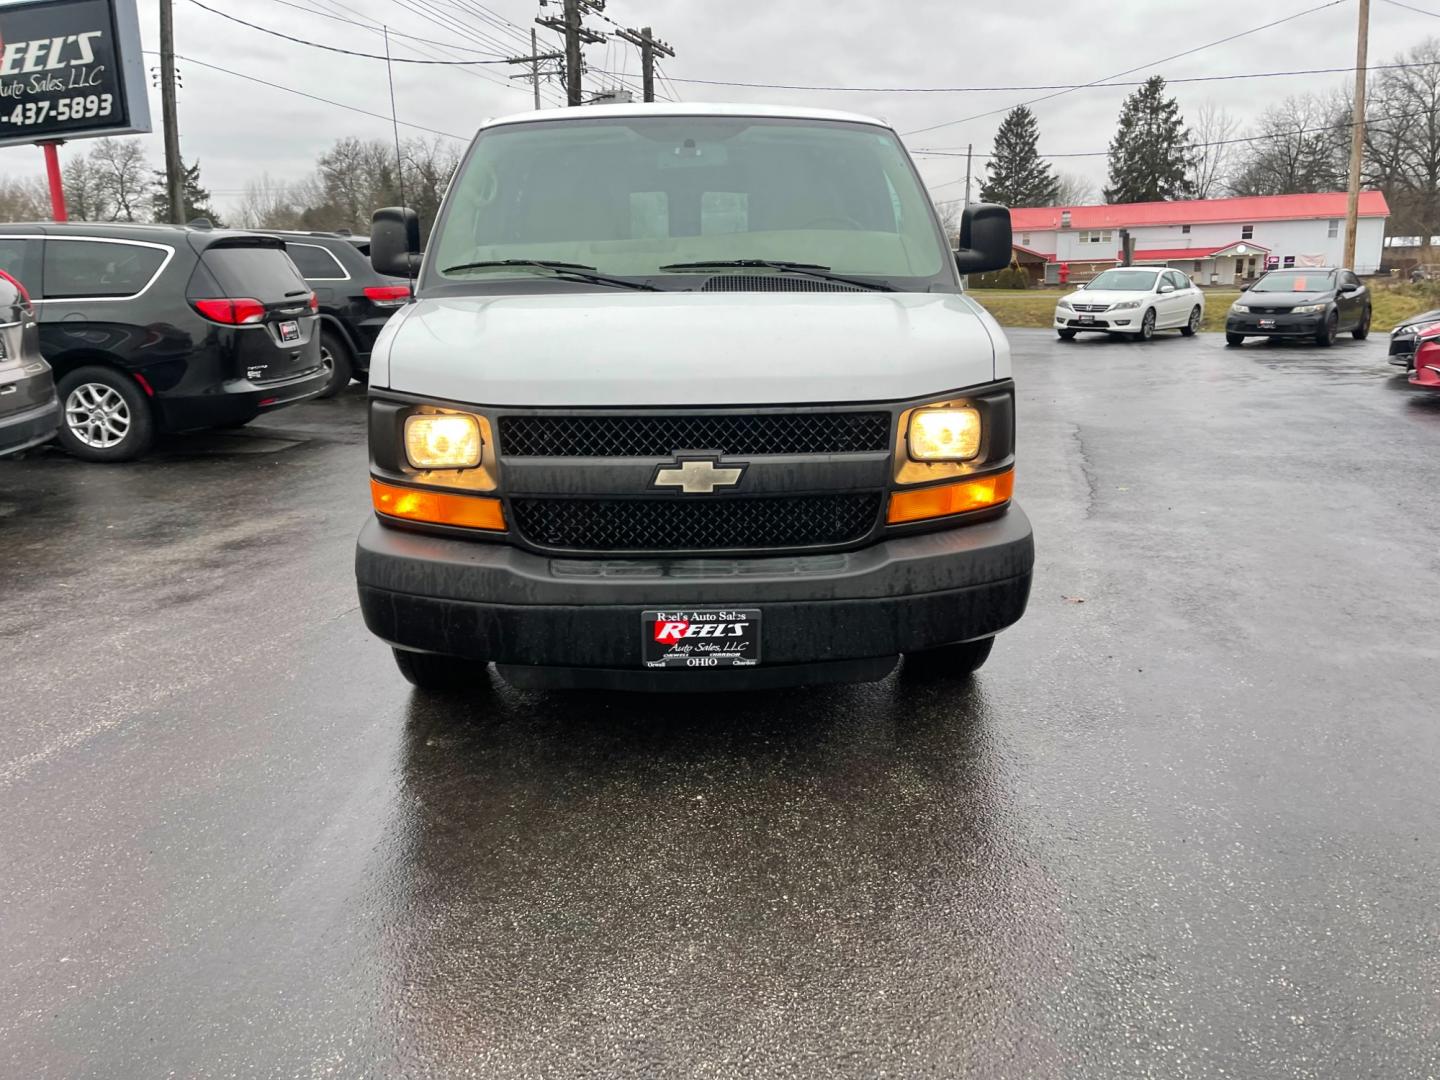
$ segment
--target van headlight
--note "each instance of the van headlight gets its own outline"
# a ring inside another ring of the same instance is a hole
[[[415,414],[406,418],[404,426],[404,439],[406,456],[411,466],[417,469],[464,469],[478,467],[482,456],[482,441],[479,421],[474,416],[457,413]]]
[[[969,405],[917,409],[911,416],[907,440],[910,459],[921,462],[959,462],[973,460],[980,452],[982,425],[979,409]]]

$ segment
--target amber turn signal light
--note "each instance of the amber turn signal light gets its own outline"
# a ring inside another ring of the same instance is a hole
[[[384,483],[371,478],[372,503],[377,512],[388,516],[412,521],[468,528],[500,531],[506,528],[500,499],[407,488]]]
[[[1013,493],[1014,474],[1012,470],[1001,473],[955,483],[945,484],[891,494],[887,519],[888,524],[900,524],[953,515],[998,506],[1010,501]]]

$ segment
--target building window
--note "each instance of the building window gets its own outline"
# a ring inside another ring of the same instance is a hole
[[[1198,273],[1202,271],[1202,263],[1199,259],[1192,262],[1192,272]]]
[[[1182,225],[1181,230],[1183,235],[1189,235],[1191,232],[1191,227],[1188,223],[1184,225]]]
[[[1083,244],[1086,243],[1112,243],[1113,234],[1111,230],[1095,231],[1083,231],[1078,234],[1078,242]]]
[[[1241,239],[1246,240],[1253,239],[1254,232],[1254,228],[1253,224],[1247,224],[1242,226]]]
[[[1339,234],[1339,219],[1330,219],[1328,223],[1327,238],[1337,238]]]
[[[1023,233],[1021,237],[1021,245],[1027,247],[1031,245],[1031,235],[1028,233]]]

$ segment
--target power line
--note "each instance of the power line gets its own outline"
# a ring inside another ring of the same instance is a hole
[[[1440,13],[1435,12],[1420,8],[1404,3],[1399,0],[1383,0],[1395,7],[1402,8],[1411,12],[1436,18],[1440,18]]]
[[[392,117],[280,84],[268,78],[261,78],[181,55],[177,53],[176,59],[252,82],[374,118],[391,123]],[[453,139],[460,142],[469,142],[468,137],[404,121],[399,121],[400,125]],[[148,55],[159,55],[155,50],[143,50]]]
[[[311,41],[258,25],[211,7],[199,0],[189,0],[195,6],[226,19],[254,30],[298,44],[340,54],[389,62],[436,66],[457,66],[499,64],[506,63],[505,59],[467,60],[443,60],[402,57],[388,57],[384,55],[351,50]]]
[[[1348,130],[1362,124],[1372,124],[1380,121],[1407,120],[1434,115],[1427,111],[1384,114],[1368,117],[1360,121],[1347,121],[1307,128],[1299,128],[1281,132],[1266,132],[1262,134],[1187,144],[1189,149],[1254,142],[1284,137],[1312,134],[1318,132]],[[1048,159],[1102,157],[1108,155],[1108,150],[1038,155]],[[964,157],[966,153],[946,151],[917,149],[910,152],[914,155],[937,157]],[[933,190],[964,182],[957,179],[928,186]],[[975,155],[981,160],[993,159],[995,155]]]
[[[296,3],[291,0],[272,0],[272,2],[300,11],[362,28],[375,33],[384,34],[381,24],[364,22]],[[393,38],[399,38],[426,44],[441,46],[463,52],[481,52],[481,50],[455,46],[425,38],[400,32],[392,29],[388,34]],[[489,56],[494,53],[484,53]]]
[[[667,76],[667,81],[692,84],[795,91],[918,94],[970,93],[1121,88],[1144,86],[1144,80],[1098,82],[1075,84],[917,87],[881,86],[860,87],[728,81]],[[1237,73],[1233,74],[1167,78],[1168,85],[1326,74],[1353,74],[1354,66]],[[1368,65],[1370,71],[1435,66],[1436,60]],[[635,78],[636,73],[596,70],[605,74]]]
[[[1198,46],[1106,76],[1101,77],[1076,87],[1057,90],[1051,93],[1018,104],[1027,106],[1055,98],[1079,89],[1118,79],[1130,74],[1166,63],[1294,20],[1347,2],[1347,0],[1327,0],[1319,5],[1274,21],[1229,35],[1223,38]],[[903,133],[907,135],[918,134],[964,123],[1009,111],[1019,105],[1014,105],[988,111],[954,120],[943,122]]]

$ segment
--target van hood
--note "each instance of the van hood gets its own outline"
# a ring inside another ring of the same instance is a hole
[[[610,407],[627,406],[785,404],[906,400],[989,382],[1010,375],[1010,351],[998,326],[978,304],[958,294],[819,293],[587,293],[430,298],[412,303],[388,323],[372,354],[370,385],[401,392],[481,405]]]

